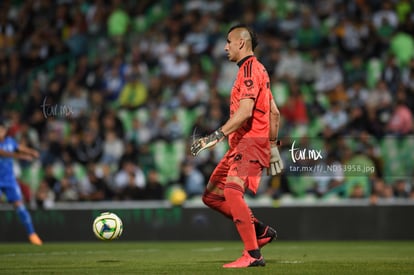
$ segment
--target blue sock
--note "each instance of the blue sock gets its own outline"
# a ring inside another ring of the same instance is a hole
[[[21,222],[24,226],[28,234],[29,235],[35,232],[34,228],[30,214],[24,205],[22,205],[18,207],[17,206],[16,211],[17,213]]]

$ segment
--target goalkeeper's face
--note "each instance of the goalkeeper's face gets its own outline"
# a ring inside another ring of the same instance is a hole
[[[241,27],[233,29],[229,32],[227,38],[227,42],[224,49],[227,53],[229,60],[233,62],[239,62],[243,58],[248,55],[253,54],[252,47],[252,38],[249,32],[246,28]]]
[[[227,42],[224,49],[227,53],[227,58],[228,56],[229,61],[236,62],[237,62],[239,58],[240,44],[240,38],[237,34],[236,30],[234,30],[230,32],[227,37]]]

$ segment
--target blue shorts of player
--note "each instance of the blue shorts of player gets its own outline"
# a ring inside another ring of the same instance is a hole
[[[6,196],[8,202],[11,203],[22,200],[22,195],[21,190],[17,182],[15,182],[15,183],[11,185],[5,186],[0,187],[0,193],[4,193]]]

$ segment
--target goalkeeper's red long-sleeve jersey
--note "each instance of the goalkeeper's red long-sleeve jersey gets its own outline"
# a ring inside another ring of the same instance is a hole
[[[248,120],[236,131],[230,134],[228,140],[231,153],[242,152],[244,156],[253,161],[258,161],[265,167],[269,167],[270,151],[269,135],[270,123],[270,103],[273,98],[270,88],[270,81],[268,73],[263,65],[258,60],[254,55],[246,57],[238,62],[239,70],[235,81],[231,91],[230,102],[230,117],[234,114],[239,107],[240,100],[248,98],[253,99],[255,103],[252,117]]]

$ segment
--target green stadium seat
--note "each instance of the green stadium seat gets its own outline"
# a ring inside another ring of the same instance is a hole
[[[286,102],[289,96],[289,90],[287,84],[282,82],[277,82],[279,83],[274,83],[272,86],[272,93],[274,98],[276,102],[279,107],[283,106]]]
[[[375,86],[381,75],[383,65],[380,59],[376,58],[372,58],[368,61],[367,68],[367,80],[366,78],[368,88],[372,88]]]
[[[313,178],[309,176],[288,176],[287,178],[289,187],[291,191],[293,196],[298,198],[302,198],[306,195],[307,191],[311,189],[314,185]]]
[[[128,110],[122,109],[120,109],[117,113],[117,115],[121,121],[125,132],[127,132],[131,130],[132,128],[133,116],[133,112]]]

